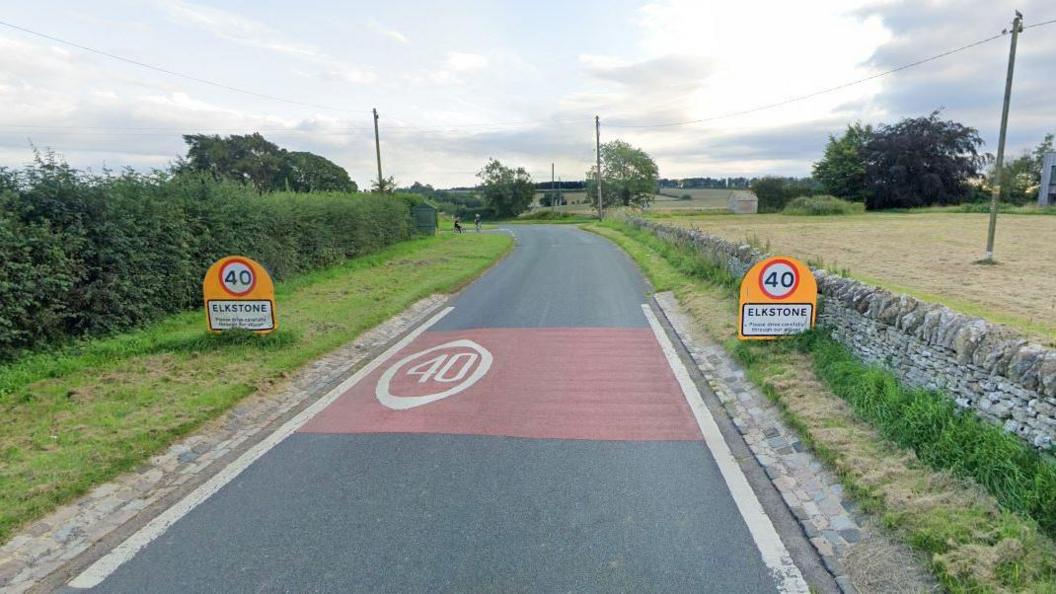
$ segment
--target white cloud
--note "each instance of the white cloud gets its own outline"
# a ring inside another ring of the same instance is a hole
[[[263,23],[235,13],[182,0],[160,0],[160,5],[172,16],[178,20],[198,27],[218,37],[251,47],[264,49],[315,63],[320,69],[312,75],[325,80],[335,80],[357,84],[367,84],[375,81],[377,77],[373,70],[352,65],[313,46],[284,40],[282,34]]]
[[[484,56],[479,54],[453,51],[447,53],[446,65],[448,69],[458,72],[464,72],[482,69],[488,65],[488,59]]]
[[[368,27],[377,33],[403,44],[409,43],[409,39],[404,34],[397,30],[385,26],[374,20],[368,21]]]
[[[92,21],[28,4],[21,10],[49,26],[50,34],[212,80],[306,102],[342,105],[362,113],[327,119],[304,107],[255,99],[142,70],[81,51],[11,33],[0,38],[0,165],[19,164],[28,157],[27,140],[61,149],[75,165],[160,165],[184,151],[181,132],[239,133],[257,130],[284,147],[317,152],[344,166],[359,182],[374,176],[371,106],[379,107],[386,174],[441,186],[472,183],[472,172],[490,155],[547,174],[552,160],[565,179],[581,176],[593,158],[593,115],[602,116],[602,141],[620,137],[654,154],[664,176],[808,173],[828,134],[849,121],[888,122],[946,105],[945,115],[981,130],[992,152],[1000,110],[1008,38],[849,89],[770,110],[691,125],[656,128],[618,127],[636,124],[679,122],[746,110],[867,76],[999,32],[1018,2],[1031,23],[1041,21],[1051,0],[819,0],[797,3],[774,0],[645,0],[640,8],[612,5],[605,34],[582,36],[591,24],[572,13],[554,21],[554,39],[504,34],[517,18],[506,11],[410,11],[404,6],[379,6],[372,21],[346,3],[326,12],[273,12],[270,4],[239,11],[204,5],[217,0],[152,0],[150,8],[129,14],[121,0],[100,0]],[[1027,30],[1020,38],[1008,150],[1015,153],[1053,127],[1051,60],[1056,43],[1056,26]],[[360,35],[349,35],[350,24],[359,23]],[[171,51],[193,43],[197,52]],[[202,56],[224,55],[224,60],[201,61]]]
[[[238,14],[212,7],[179,0],[160,0],[160,4],[171,16],[180,21],[197,26],[219,37],[251,46],[297,56],[317,58],[324,56],[319,50],[306,45],[282,40],[281,34],[264,24]]]

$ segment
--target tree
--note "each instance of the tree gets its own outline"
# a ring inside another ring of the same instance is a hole
[[[374,180],[369,190],[374,193],[391,194],[395,192],[397,184],[393,177],[392,176],[379,180]]]
[[[476,176],[482,180],[480,191],[486,205],[500,218],[515,216],[526,210],[531,203],[534,195],[534,187],[529,174],[521,167],[514,169],[505,166],[495,159],[490,159],[484,167]]]
[[[208,172],[216,179],[229,178],[254,185],[260,192],[283,189],[284,159],[278,146],[268,141],[258,133],[249,135],[234,135],[224,138],[217,135],[187,135],[183,137],[188,146],[188,150],[185,165],[191,170]]]
[[[979,176],[979,170],[987,162],[987,156],[979,153],[978,149],[983,143],[976,130],[956,122],[940,120],[938,110],[925,117],[907,118],[895,124],[878,126],[864,148],[866,184],[867,192],[866,205],[868,209],[900,208],[959,203],[971,195],[970,180]]]
[[[1053,151],[1054,133],[1049,133],[1043,139],[1033,150],[1024,152],[1018,157],[1004,164],[1001,182],[1001,189],[1000,200],[1019,205],[1026,204],[1036,200],[1039,186],[1041,182],[1041,171],[1044,154]],[[996,164],[990,168],[988,175],[988,186],[992,188],[996,181]]]
[[[177,171],[190,171],[207,172],[217,179],[232,179],[255,186],[259,192],[276,191],[287,189],[299,192],[318,191],[356,191],[356,187],[345,170],[327,159],[309,152],[290,152],[267,140],[258,133],[248,135],[233,135],[226,137],[215,135],[187,135],[183,137],[188,146],[187,157],[177,165]]]
[[[434,187],[429,184],[423,184],[415,180],[411,186],[399,189],[400,192],[416,194],[427,197],[432,197],[437,193]]]
[[[865,168],[864,148],[873,135],[873,127],[856,122],[848,125],[842,136],[830,135],[822,159],[813,165],[813,177],[822,184],[828,193],[846,199],[864,201],[867,195]]]
[[[787,203],[793,199],[803,196],[813,196],[822,192],[820,185],[817,181],[811,178],[803,178],[767,176],[760,178],[756,178],[751,181],[750,188],[758,199],[758,212],[781,212]]]
[[[645,207],[651,203],[658,183],[658,168],[654,160],[644,151],[621,140],[615,140],[601,145],[602,185],[602,200],[604,207],[627,206]],[[597,196],[596,166],[587,171],[587,195],[596,208]]]
[[[298,192],[325,191],[358,192],[358,187],[343,168],[320,156],[309,152],[285,152],[288,170],[285,177],[291,190]]]

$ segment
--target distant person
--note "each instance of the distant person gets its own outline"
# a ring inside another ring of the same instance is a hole
[[[479,233],[481,230],[481,217],[479,213],[475,214],[474,222],[476,230]]]
[[[461,225],[461,218],[456,216],[454,219],[454,231],[459,234],[463,233],[463,229]]]

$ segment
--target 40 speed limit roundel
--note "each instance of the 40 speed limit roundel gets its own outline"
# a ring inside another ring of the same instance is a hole
[[[274,288],[271,278],[263,266],[251,259],[241,256],[229,256],[219,260],[210,267],[203,282],[203,291],[207,325],[210,332],[218,333],[228,330],[242,329],[263,334],[276,330],[278,326],[274,297]]]
[[[817,286],[813,274],[805,264],[791,257],[772,257],[758,263],[749,270],[742,281],[740,291],[740,306],[738,318],[738,333],[740,339],[769,339],[803,332],[813,327],[816,319]]]

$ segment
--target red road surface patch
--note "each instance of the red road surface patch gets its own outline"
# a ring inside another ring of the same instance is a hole
[[[551,329],[476,329],[424,333],[303,426],[300,431],[312,433],[437,433],[543,438],[606,440],[698,440],[702,437],[678,384],[650,328],[555,328]],[[430,398],[468,383],[468,387],[436,400]],[[489,353],[492,359],[490,367],[481,373]],[[469,381],[476,372],[480,378],[474,382]]]

